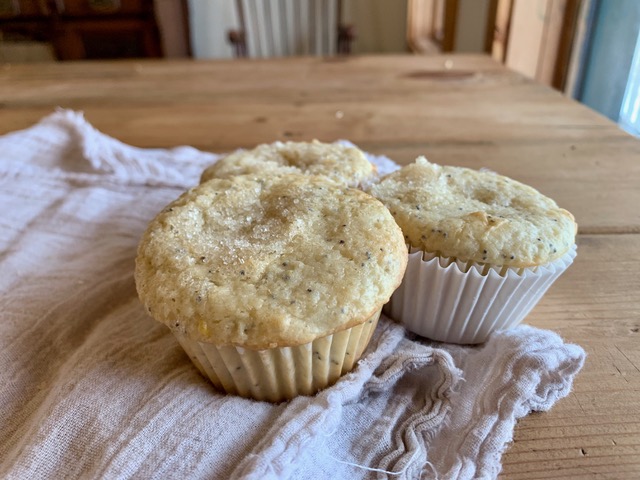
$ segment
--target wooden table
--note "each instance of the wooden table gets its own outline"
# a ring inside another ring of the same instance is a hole
[[[421,154],[438,163],[475,167],[486,167],[536,187],[576,215],[579,226],[577,261],[528,317],[529,324],[558,331],[566,340],[583,346],[588,352],[587,364],[575,382],[574,391],[549,413],[531,415],[519,422],[513,443],[503,458],[505,479],[557,478],[640,478],[640,142],[592,111],[481,56],[382,56],[341,59],[287,59],[270,61],[79,63],[28,66],[6,65],[0,67],[0,134],[29,126],[58,106],[85,111],[86,117],[97,128],[125,142],[142,147],[167,147],[185,144],[216,152],[277,140],[348,139],[369,152],[383,154],[405,165]]]

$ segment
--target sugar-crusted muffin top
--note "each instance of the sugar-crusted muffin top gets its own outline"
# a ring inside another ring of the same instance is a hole
[[[364,322],[388,300],[401,281],[407,263],[407,251],[402,232],[382,203],[362,191],[340,186],[323,177],[291,174],[271,177],[243,176],[211,180],[190,190],[168,206],[151,221],[138,247],[135,276],[139,296],[151,315],[171,328],[187,333],[193,340],[258,349],[302,344]]]
[[[371,187],[370,192],[387,206],[402,229],[408,243],[427,252],[485,264],[518,267],[531,267],[546,264],[564,255],[574,245],[577,228],[573,215],[533,188],[492,172],[432,164],[421,156],[415,162],[383,178],[381,182]]]
[[[277,142],[270,144],[262,144],[251,150],[239,150],[224,157],[214,164],[206,169],[201,176],[201,183],[214,178],[228,178],[232,176],[247,174],[277,174],[298,173],[310,175],[320,175],[328,177],[341,185],[355,187],[362,185],[372,180],[375,175],[375,168],[358,148],[334,143],[330,144],[315,140],[311,142]]]

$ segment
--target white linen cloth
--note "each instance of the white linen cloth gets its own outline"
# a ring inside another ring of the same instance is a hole
[[[0,137],[0,391],[0,477],[14,479],[59,478],[298,478],[433,478],[444,479],[495,478],[517,420],[532,411],[545,411],[568,393],[586,355],[580,347],[566,344],[554,333],[524,326],[492,336],[486,344],[474,348],[430,343],[406,334],[402,328],[383,317],[370,346],[357,369],[314,397],[300,397],[278,406],[219,394],[197,371],[166,328],[146,315],[134,292],[133,269],[137,243],[148,221],[167,203],[197,181],[200,171],[218,157],[185,146],[167,151],[133,148],[98,132],[79,113],[59,110],[31,128]],[[371,157],[383,172],[397,167],[384,157]]]

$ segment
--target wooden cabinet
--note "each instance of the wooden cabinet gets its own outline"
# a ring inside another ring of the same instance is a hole
[[[0,0],[0,19],[23,17],[29,17],[40,16],[47,13],[47,1],[29,0]]]
[[[60,13],[66,16],[74,16],[78,17],[87,16],[92,16],[96,17],[113,14],[124,15],[135,15],[148,13],[149,9],[153,10],[153,2],[144,0],[63,0],[58,2]]]
[[[62,60],[120,58],[161,57],[162,53],[158,28],[154,13],[154,4],[152,0],[57,0],[56,5],[56,16],[53,45],[58,58]]]
[[[5,41],[18,40],[30,40],[51,42],[58,60],[158,57],[163,56],[163,51],[154,0],[0,0],[0,31]],[[185,8],[187,3],[183,0],[175,0]],[[185,29],[184,21],[177,28]]]

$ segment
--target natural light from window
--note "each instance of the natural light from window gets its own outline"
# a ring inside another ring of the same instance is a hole
[[[619,122],[622,127],[630,133],[636,136],[640,136],[640,120],[639,116],[640,112],[640,32],[636,42],[635,51],[621,108]]]

